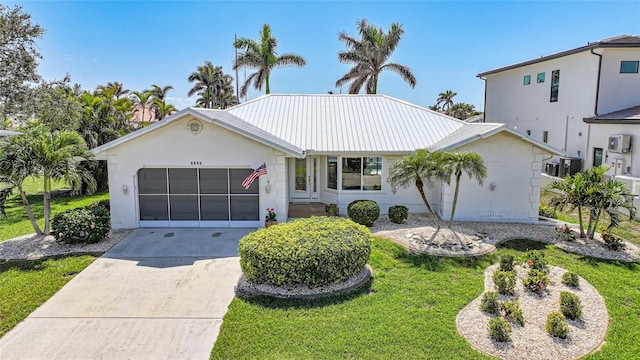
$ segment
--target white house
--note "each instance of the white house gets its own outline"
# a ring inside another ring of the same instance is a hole
[[[415,188],[401,189],[395,195],[387,181],[389,166],[402,157],[421,148],[477,152],[483,157],[488,168],[488,176],[483,187],[472,181],[464,180],[456,213],[456,220],[537,222],[542,158],[559,153],[550,146],[514,132],[501,124],[467,123],[421,107],[383,95],[268,95],[226,110],[188,108],[149,126],[94,149],[97,159],[107,161],[108,165],[112,224],[113,228],[131,228],[151,226],[261,226],[267,208],[274,208],[280,220],[286,219],[290,203],[303,202],[335,203],[339,206],[341,214],[345,214],[347,205],[355,199],[372,199],[379,203],[384,214],[391,205],[407,205],[412,212],[427,212]],[[449,215],[453,192],[447,184],[439,184],[427,192],[429,199],[444,219]],[[244,179],[263,163],[268,173],[259,177],[246,191],[241,185]]]
[[[609,151],[609,138],[613,135],[625,134],[640,142],[640,127],[628,121],[617,122],[615,126],[603,125],[601,116],[640,106],[640,75],[638,70],[640,58],[640,36],[621,35],[591,43],[577,48],[484,72],[476,75],[485,81],[485,120],[489,122],[504,123],[508,128],[546,143],[565,152],[564,156],[581,159],[578,169],[610,162],[619,158],[626,160],[624,173],[640,175],[640,165],[638,157],[632,161],[629,151]],[[557,157],[551,162],[559,162]]]

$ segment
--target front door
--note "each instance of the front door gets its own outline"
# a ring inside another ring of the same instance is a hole
[[[593,151],[593,167],[597,167],[603,164],[603,149],[601,148],[594,148]]]
[[[319,174],[318,163],[318,158],[314,156],[309,156],[304,159],[292,159],[290,164],[291,198],[294,199],[302,200],[306,199],[318,199],[318,178]]]

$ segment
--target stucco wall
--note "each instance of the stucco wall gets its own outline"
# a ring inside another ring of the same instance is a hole
[[[625,161],[625,167],[630,167],[630,171],[629,175],[640,176],[640,157],[638,153],[640,150],[640,124],[633,124],[629,125],[621,124],[590,124],[589,139],[589,148],[587,151],[586,167],[591,167],[593,164],[593,148],[602,148],[604,152],[603,155],[603,165],[607,164],[617,159],[621,159]],[[616,153],[608,151],[608,142],[609,136],[616,134],[627,134],[632,136],[632,146],[631,153]]]
[[[487,167],[487,176],[482,187],[474,180],[469,180],[466,174],[462,177],[455,215],[455,220],[502,221],[537,221],[540,191],[540,180],[543,155],[543,150],[529,143],[524,142],[513,135],[503,132],[486,139],[476,141],[455,150],[456,152],[473,151],[479,154],[484,160]],[[442,214],[443,219],[449,219],[454,193],[455,182],[453,180],[451,186],[443,185],[443,197]],[[491,191],[491,183],[495,184],[495,189]]]
[[[255,168],[265,162],[269,173],[259,178],[260,198],[260,220],[264,219],[266,207],[273,207],[279,215],[287,217],[287,195],[285,159],[283,154],[271,148],[210,123],[203,122],[204,128],[199,134],[195,135],[188,131],[186,126],[191,117],[187,116],[170,124],[108,150],[107,157],[109,172],[109,181],[112,222],[113,229],[138,227],[136,180],[137,171],[143,167],[227,168]],[[268,180],[271,185],[271,193],[266,193],[265,188]],[[121,188],[126,185],[130,191],[125,195]]]
[[[640,73],[635,73],[631,74],[627,73],[623,74],[620,73],[620,65],[621,61],[640,61],[640,48],[620,49],[613,49],[609,48],[603,50],[602,73],[599,98],[598,113],[604,114],[640,105]]]

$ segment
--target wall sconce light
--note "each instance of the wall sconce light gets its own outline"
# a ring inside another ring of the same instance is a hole
[[[490,191],[494,191],[496,188],[497,184],[495,182],[491,182],[489,187],[490,189]]]
[[[269,181],[268,181],[266,185],[265,186],[265,191],[266,193],[270,193],[271,189],[271,185]]]
[[[127,195],[128,193],[128,185],[124,184],[123,186],[122,184],[122,191],[124,195]]]

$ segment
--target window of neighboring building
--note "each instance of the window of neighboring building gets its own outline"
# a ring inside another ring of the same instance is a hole
[[[552,71],[551,89],[550,98],[550,102],[557,102],[558,100],[559,84],[560,74],[560,70],[556,70]]]
[[[545,74],[544,72],[542,73],[538,73],[537,76],[537,83],[544,83],[545,79]]]
[[[543,131],[543,135],[542,140],[544,143],[548,143],[548,138],[549,132],[547,131]]]
[[[639,61],[621,61],[620,69],[620,73],[638,73],[639,71]]]
[[[594,148],[593,151],[593,167],[597,167],[603,164],[603,148]]]
[[[523,80],[524,85],[530,85],[531,81],[531,75],[528,75],[524,76],[524,82]]]
[[[531,130],[526,130],[526,133],[529,137],[531,134]]]
[[[329,156],[327,159],[327,188],[337,190],[338,168],[338,158]]]
[[[373,190],[381,190],[382,180],[382,157],[342,157],[342,190],[362,190],[366,191]]]

